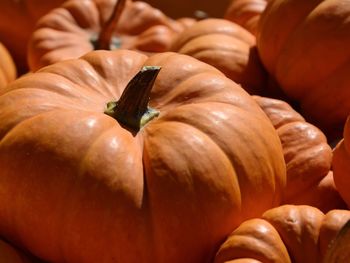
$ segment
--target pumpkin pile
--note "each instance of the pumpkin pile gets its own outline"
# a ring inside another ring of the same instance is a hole
[[[0,2],[0,261],[6,263],[99,263],[260,263],[264,262],[297,263],[348,263],[350,255],[350,93],[350,55],[349,51],[350,2],[338,0],[229,0],[218,3],[189,1],[179,2],[120,0],[36,0],[16,1],[6,0]]]

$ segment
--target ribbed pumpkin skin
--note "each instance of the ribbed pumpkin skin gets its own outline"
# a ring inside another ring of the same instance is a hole
[[[0,90],[11,81],[15,80],[16,76],[16,67],[13,60],[6,47],[0,42]]]
[[[305,118],[323,130],[330,139],[341,135],[343,125],[350,110],[349,89],[350,81],[349,77],[350,61],[350,39],[349,35],[350,25],[348,21],[350,17],[350,2],[341,0],[311,0],[307,1],[289,0],[274,0],[269,3],[261,17],[257,38],[257,45],[262,62],[268,71],[277,81],[286,94],[300,103],[301,111]]]
[[[262,66],[255,48],[255,37],[245,29],[239,25],[224,19],[216,19],[212,18],[199,21],[179,34],[175,40],[171,48],[172,51],[191,56],[209,64],[217,68],[224,73],[227,77],[240,84],[247,91],[252,94],[260,94],[266,84],[266,73]]]
[[[5,44],[11,53],[19,69],[19,73],[25,73],[28,67],[26,61],[27,45],[31,34],[34,29],[36,21],[42,16],[48,12],[53,8],[58,6],[66,0],[18,0],[20,1],[12,0],[0,0],[0,41]]]
[[[349,139],[350,133],[350,118],[348,118],[346,122],[344,127],[343,138],[337,145],[333,151],[333,157],[332,166],[334,174],[334,180],[338,190],[340,194],[350,208],[350,193],[349,189],[350,185],[350,137]]]
[[[333,179],[333,173],[330,171],[332,159],[332,151],[324,134],[316,127],[308,122],[287,103],[281,100],[258,96],[252,96],[270,119],[278,134],[282,144],[287,170],[287,183],[283,198],[283,204],[303,204],[317,207],[324,212],[334,209],[346,207],[343,201],[335,187]]]
[[[284,205],[269,210],[264,213],[261,218],[251,219],[244,222],[235,230],[232,233],[222,245],[218,251],[214,262],[219,263],[230,262],[239,263],[238,259],[245,258],[250,258],[252,261],[247,262],[265,262],[288,263],[294,262],[301,263],[321,263],[327,252],[328,247],[343,226],[350,218],[350,210],[331,210],[326,215],[316,208],[302,205],[298,206],[290,205]]]
[[[267,0],[232,0],[224,15],[224,18],[240,25],[246,29],[255,36],[257,34],[258,24],[260,17],[261,13],[265,10],[267,4]]]
[[[0,183],[1,187],[0,210],[0,233],[26,247],[36,255],[50,262],[126,262],[182,262],[203,263],[212,258],[220,242],[243,220],[258,216],[266,210],[279,204],[285,181],[285,168],[281,145],[273,126],[258,105],[243,89],[214,68],[190,57],[173,53],[162,53],[149,58],[136,52],[122,50],[118,51],[94,51],[79,59],[57,63],[13,82],[0,97],[0,128]],[[119,97],[126,84],[145,65],[162,66],[152,91],[150,105],[160,111],[160,116],[150,122],[134,136],[119,125],[117,121],[103,113],[106,103]]]
[[[29,43],[28,52],[28,62],[31,70],[34,71],[44,66],[52,64],[66,59],[77,58],[94,49],[91,40],[97,37],[106,21],[108,20],[117,1],[115,0],[97,0],[93,1],[89,0],[71,0],[66,2],[58,8],[53,10],[40,20],[37,24]],[[115,35],[121,40],[120,48],[136,50],[147,52],[163,52],[169,50],[173,37],[187,25],[183,23],[178,23],[166,16],[159,10],[142,1],[132,1],[128,0],[124,9],[117,27]]]

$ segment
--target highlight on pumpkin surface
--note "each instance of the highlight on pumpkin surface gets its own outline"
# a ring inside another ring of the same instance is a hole
[[[350,73],[350,1],[338,0],[200,0],[0,0],[0,262],[13,263],[65,262],[70,263],[136,263],[258,263],[265,262],[294,263],[350,263]]]

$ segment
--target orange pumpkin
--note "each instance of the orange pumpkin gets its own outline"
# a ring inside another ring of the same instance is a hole
[[[333,155],[332,166],[334,174],[334,180],[340,194],[350,208],[350,190],[349,192],[350,186],[350,144],[349,146],[350,140],[350,118],[349,116],[344,127],[343,138],[337,145],[333,151]]]
[[[27,255],[23,252],[4,241],[0,239],[0,256],[1,262],[6,263],[39,263],[39,261]]]
[[[261,94],[266,84],[266,73],[263,68],[255,48],[255,37],[250,33],[239,25],[224,19],[205,19],[195,23],[178,35],[173,44],[171,50],[182,54],[189,55],[209,64],[219,69],[228,77],[238,83],[251,94]]]
[[[224,15],[224,18],[240,25],[246,29],[254,35],[258,34],[257,33],[257,28],[261,13],[264,11],[268,0],[232,0],[226,11]]]
[[[282,144],[283,151],[287,169],[287,182],[283,197],[282,203],[289,204],[308,205],[316,207],[322,211],[326,212],[332,209],[345,208],[346,206],[335,187],[332,170],[330,171],[332,159],[332,151],[324,134],[316,127],[308,122],[286,102],[280,100],[257,96],[253,96],[257,102],[269,118],[276,129]]]
[[[2,88],[10,82],[16,79],[16,67],[12,58],[5,46],[0,42],[0,89]]]
[[[71,0],[66,2],[61,6],[53,10],[45,16],[37,23],[36,28],[30,40],[28,50],[28,60],[31,71],[34,71],[44,66],[63,60],[80,57],[86,53],[95,49],[117,49],[115,48],[138,50],[150,53],[167,51],[175,35],[189,25],[193,19],[188,19],[183,23],[174,21],[155,8],[144,2],[127,0],[97,0],[99,1],[83,0],[79,1]]]
[[[15,240],[39,257],[50,262],[140,262],[183,262],[202,263],[212,256],[223,238],[245,219],[257,216],[267,209],[278,205],[285,182],[285,167],[280,141],[270,121],[249,94],[215,68],[190,57],[174,53],[161,53],[151,57],[129,50],[113,51],[94,51],[78,59],[59,62],[12,82],[0,97],[0,139],[0,181],[1,189],[0,208],[0,233],[10,240]],[[162,67],[149,95],[148,91],[154,79],[141,75]]]
[[[342,128],[350,111],[349,89],[350,81],[349,74],[350,66],[350,39],[349,35],[350,25],[348,21],[350,17],[350,2],[341,0],[314,0],[310,1],[288,0],[276,0],[269,2],[260,19],[257,40],[258,49],[263,64],[284,91],[290,98],[299,102],[302,114],[307,120],[321,128],[331,140],[337,137],[341,137]]]
[[[326,255],[323,262],[326,263],[345,263],[349,261],[350,255],[350,220],[348,220],[348,221],[341,229],[338,233],[336,237],[330,245]]]
[[[285,205],[267,211],[259,218],[251,219],[244,222],[233,232],[221,246],[216,255],[214,263],[233,263],[244,262],[255,263],[270,262],[289,263],[293,262],[302,263],[329,263],[329,261],[323,261],[327,254],[330,245],[342,228],[350,218],[350,210],[331,210],[326,215],[316,208],[309,206],[303,206]],[[348,261],[335,261],[339,263],[345,263]],[[239,261],[244,258],[246,261]]]
[[[179,0],[175,1],[153,0],[145,0],[147,2],[163,11],[170,16],[177,18],[185,16],[192,17],[199,11],[206,13],[210,17],[222,17],[228,4],[229,4],[230,0],[222,0],[215,2],[211,0]]]
[[[53,8],[58,6],[66,0],[21,0],[17,1],[13,0],[0,0],[0,39],[7,47],[12,55],[17,66],[20,74],[27,72],[28,68],[26,58],[28,41],[34,28],[36,21],[42,16],[48,12]]]

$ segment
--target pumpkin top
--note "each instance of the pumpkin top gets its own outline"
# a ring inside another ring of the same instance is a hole
[[[203,262],[211,256],[220,240],[245,218],[254,216],[279,203],[285,180],[285,168],[280,141],[270,121],[248,93],[213,67],[188,56],[171,53],[162,53],[149,57],[133,51],[92,51],[79,59],[63,61],[43,68],[37,72],[21,78],[8,85],[0,97],[0,141],[0,162],[2,194],[12,200],[0,199],[0,229],[10,240],[21,240],[23,245],[42,258],[51,261],[110,261],[114,258],[119,258],[121,262],[133,262],[141,256],[147,262],[186,262]],[[159,116],[151,121],[135,134],[124,128],[115,119],[104,113],[108,102],[119,99],[127,84],[145,66],[161,67],[150,95],[149,106],[159,111]],[[44,223],[36,214],[50,214],[51,219]],[[26,222],[18,219],[26,217]],[[22,193],[12,195],[13,191]],[[54,202],[57,206],[51,209]]]
[[[28,46],[28,62],[31,70],[34,71],[44,66],[66,59],[77,58],[94,49],[98,44],[100,34],[112,15],[115,6],[122,2],[114,0],[103,0],[95,1],[85,0],[79,1],[71,0],[66,2],[58,8],[54,9],[39,20],[33,33]],[[110,43],[110,49],[115,49],[120,48],[138,50],[146,52],[159,52],[168,50],[171,42],[175,34],[182,30],[189,24],[183,23],[179,23],[166,16],[159,10],[152,7],[148,4],[144,2],[127,0],[118,20],[111,23],[117,23],[115,27],[116,28]]]

